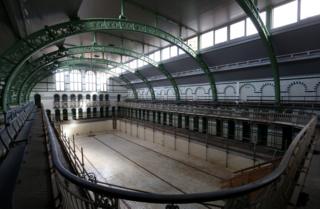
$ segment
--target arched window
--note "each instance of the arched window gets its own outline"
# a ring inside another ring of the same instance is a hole
[[[55,78],[56,88],[57,91],[64,91],[64,72],[59,72],[55,74]]]
[[[55,119],[56,121],[60,121],[61,120],[60,111],[61,110],[57,109],[55,111]]]
[[[68,100],[68,95],[64,94],[62,96],[62,100],[63,102],[67,102]]]
[[[70,98],[72,102],[75,102],[76,100],[76,96],[73,94],[71,94]]]
[[[81,74],[79,70],[72,70],[70,73],[70,90],[73,91],[81,91]]]
[[[86,87],[86,91],[96,91],[96,77],[94,72],[92,71],[88,71],[86,72],[85,81]]]
[[[109,76],[105,73],[101,72],[103,73],[99,72],[101,73],[98,73],[97,82],[98,86],[98,90],[101,91],[107,91],[108,82],[109,80]]]
[[[54,97],[54,102],[60,102],[60,96],[57,94],[55,94]]]

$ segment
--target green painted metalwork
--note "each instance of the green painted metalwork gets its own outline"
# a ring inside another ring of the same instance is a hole
[[[99,64],[108,65],[121,68],[128,71],[132,72],[134,70],[127,66],[120,63],[108,60],[100,59],[93,59],[77,58],[73,58],[73,60],[70,60],[64,61],[64,66],[68,65],[71,66],[76,64],[80,64],[84,62],[86,62],[89,64]],[[17,86],[18,91],[18,95],[17,98],[20,104],[21,102],[22,94],[21,96],[22,91],[20,90],[24,89],[28,79],[34,77],[34,73],[41,72],[47,70],[46,66],[54,66],[56,60],[52,60],[54,61],[46,65],[43,65],[38,68],[37,68],[28,74],[26,74],[26,77],[22,78],[21,79],[22,82],[20,82],[18,88]],[[151,84],[142,74],[137,71],[134,74],[146,84],[149,90],[151,95],[151,99],[155,100],[155,95],[154,90]],[[124,81],[127,85],[130,88],[134,91],[136,91],[133,85],[129,85],[130,81],[123,76],[120,76],[120,79]],[[115,74],[112,75],[116,76]],[[110,73],[112,72],[107,72]]]
[[[3,109],[7,110],[8,104],[9,90],[19,70],[31,56],[41,49],[51,45],[52,44],[71,36],[87,32],[98,31],[112,31],[116,30],[125,31],[130,31],[142,33],[157,37],[177,46],[183,50],[198,62],[201,67],[208,78],[212,91],[213,99],[217,100],[216,88],[214,78],[208,67],[199,55],[180,39],[158,28],[136,22],[120,19],[87,19],[85,20],[76,20],[59,24],[44,28],[44,29],[34,33],[19,41],[2,55],[0,61],[0,71],[7,76],[2,103]]]
[[[279,69],[277,59],[274,50],[271,38],[271,35],[269,31],[264,24],[259,15],[259,13],[253,1],[251,0],[236,0],[251,20],[257,29],[261,38],[263,41],[267,49],[270,60],[272,71],[275,87],[275,100],[278,106],[279,104],[280,106],[281,94],[280,84]]]
[[[23,96],[22,101],[25,102],[27,101],[32,90],[37,83],[45,78],[50,76],[54,74],[54,70],[52,71],[49,70],[44,73],[42,72],[37,75],[34,76],[30,79],[29,77],[28,82],[29,80],[28,84],[24,85],[24,88],[20,90],[22,91],[21,95]],[[136,90],[134,86],[130,87],[131,83],[125,78],[119,78],[122,79],[129,87],[130,88],[132,88],[135,99],[137,99],[138,95]],[[62,67],[62,71],[64,70],[68,71],[69,69],[64,67],[69,67],[69,65],[63,66],[65,65],[60,65],[58,66]],[[103,69],[98,70],[103,72],[106,70],[104,69]]]
[[[178,87],[175,80],[170,73],[166,70],[162,64],[160,64],[147,56],[144,56],[143,54],[124,48],[112,46],[94,45],[90,45],[86,46],[79,46],[70,48],[66,48],[52,52],[41,57],[37,59],[32,62],[25,64],[23,68],[19,72],[16,78],[16,80],[13,84],[11,88],[17,86],[16,89],[20,89],[21,83],[20,81],[26,77],[35,69],[46,64],[67,56],[86,53],[95,52],[103,52],[115,54],[123,55],[136,58],[150,64],[160,71],[170,81],[175,92],[176,98],[178,100],[180,100],[180,95]],[[134,73],[145,83],[151,92],[151,96],[155,98],[154,90],[152,87],[150,82],[140,73]]]
[[[121,12],[119,18],[120,19],[126,19],[125,12],[125,0],[120,0]]]
[[[77,58],[72,58],[72,59],[56,62],[52,62],[49,64],[40,67],[27,76],[24,80],[18,92],[18,98],[20,101],[23,95],[23,89],[26,89],[26,85],[31,81],[35,79],[41,75],[47,72],[55,72],[58,68],[62,68],[63,69],[67,67],[78,65],[80,65],[86,63],[89,65],[95,64],[108,65],[115,67],[118,67],[128,71],[134,71],[130,67],[114,61],[101,59],[78,58]],[[136,88],[130,82],[130,81],[123,76],[118,77],[125,82],[129,88],[131,88],[134,93],[135,98],[138,99]],[[95,68],[96,71],[101,71],[109,73],[112,73],[108,70],[104,69]]]
[[[52,72],[47,72],[44,74],[42,74],[37,77],[37,78],[32,80],[32,81],[24,90],[25,93],[22,95],[24,96],[23,101],[25,102],[29,100],[31,92],[32,92],[32,90],[37,84],[38,83],[42,80],[51,75],[52,75]]]

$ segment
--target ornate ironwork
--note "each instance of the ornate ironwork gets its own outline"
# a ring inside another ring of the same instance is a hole
[[[268,54],[271,64],[273,77],[274,81],[275,95],[275,99],[277,104],[280,105],[280,99],[281,95],[280,82],[279,72],[277,59],[274,50],[271,38],[271,35],[269,31],[261,19],[258,11],[257,8],[252,0],[236,0],[251,20],[257,29],[261,38],[265,45],[267,49]]]
[[[105,65],[105,64],[113,66],[122,68],[125,70],[131,71],[133,70],[129,67],[120,63],[114,61],[101,59],[76,58],[71,59],[58,62],[54,62],[45,66],[40,67],[40,68],[35,71],[34,71],[26,78],[19,91],[19,97],[22,97],[25,92],[23,91],[25,90],[27,85],[30,85],[30,82],[32,82],[44,72],[50,72],[52,73],[47,75],[49,75],[53,74],[57,69],[57,68],[61,68],[61,70],[70,70],[65,67],[67,67],[79,64],[87,63],[92,64],[101,64]],[[122,79],[134,93],[136,100],[138,97],[138,93],[137,95],[136,88],[130,82],[130,81],[123,76],[120,76],[120,79]],[[103,68],[96,68],[96,71],[109,72],[110,74],[110,71]],[[23,97],[25,98],[20,98],[23,99],[27,99],[27,97]],[[43,77],[41,80],[44,79]]]
[[[103,52],[128,56],[136,58],[141,60],[155,67],[170,81],[175,92],[177,100],[180,100],[180,94],[175,80],[171,74],[167,71],[163,65],[150,58],[149,57],[137,52],[124,48],[112,46],[108,46],[98,45],[94,44],[94,45],[83,46],[79,46],[70,48],[63,48],[40,57],[32,62],[25,64],[23,68],[19,72],[15,81],[12,86],[18,85],[17,89],[21,89],[21,85],[30,72],[32,72],[38,68],[52,62],[64,57],[73,55],[86,53],[93,52]],[[144,75],[140,73],[135,73],[148,87],[150,91],[152,98],[155,98],[154,91],[149,80]],[[19,92],[17,97],[20,98]]]
[[[199,63],[200,66],[204,71],[209,80],[211,86],[213,98],[215,100],[217,99],[216,88],[214,78],[212,73],[210,73],[209,68],[199,55],[180,39],[158,28],[137,22],[120,19],[87,19],[85,20],[76,20],[59,24],[45,28],[28,36],[22,40],[18,41],[15,45],[6,51],[2,56],[0,60],[0,71],[7,77],[2,100],[3,109],[7,109],[10,88],[16,77],[20,69],[31,56],[41,49],[51,45],[51,44],[71,36],[86,32],[107,30],[111,31],[115,30],[126,31],[130,31],[142,33],[154,36],[167,41],[177,46],[183,50]]]

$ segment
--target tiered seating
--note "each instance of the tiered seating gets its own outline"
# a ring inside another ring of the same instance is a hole
[[[0,196],[1,208],[12,208],[12,197],[18,175],[20,168],[21,163],[24,156],[30,130],[32,125],[32,121],[35,116],[35,104],[30,103],[21,107],[13,109],[9,111],[5,115],[5,127],[0,130],[0,192]]]
[[[33,111],[34,107],[34,103],[29,103],[25,105],[8,111],[5,115],[5,127],[0,130],[0,163],[12,152],[21,144],[22,148],[26,144],[29,131],[31,127],[31,121],[34,116]],[[1,163],[0,168],[1,170]]]

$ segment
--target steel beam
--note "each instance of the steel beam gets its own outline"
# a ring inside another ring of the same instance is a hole
[[[64,68],[76,65],[85,64],[83,63],[90,64],[101,64],[105,65],[105,64],[121,68],[128,71],[132,71],[133,70],[129,67],[120,63],[114,61],[108,60],[99,59],[79,58],[73,58],[71,59],[58,62],[53,62],[44,66],[39,67],[38,69],[34,71],[26,77],[25,78],[21,86],[18,90],[18,99],[21,100],[23,92],[23,89],[26,89],[26,85],[31,81],[38,77],[39,76],[43,73],[45,73],[49,71],[51,72],[55,72],[57,68]],[[138,99],[137,95],[136,90],[133,84],[129,83],[131,82],[123,76],[118,77],[125,82],[129,88],[131,88],[134,93],[136,99]],[[104,69],[102,71],[98,68],[94,70],[96,71],[100,71],[108,73],[110,73],[109,71]]]
[[[139,59],[153,66],[158,70],[170,81],[173,88],[176,96],[176,100],[180,101],[180,95],[178,87],[175,80],[169,72],[165,68],[163,65],[150,58],[149,57],[137,52],[124,48],[112,46],[97,45],[81,46],[66,48],[52,52],[41,57],[26,65],[21,69],[16,78],[16,81],[13,83],[12,88],[20,84],[19,81],[24,79],[33,70],[39,67],[47,64],[54,61],[59,58],[62,58],[67,56],[86,53],[97,52],[103,52],[127,56]],[[136,71],[135,74],[142,80],[143,80],[148,87],[151,93],[152,98],[155,99],[153,87],[151,91],[151,84],[140,72]]]
[[[65,49],[62,51],[56,51],[39,58],[31,63],[21,70],[11,88],[20,89],[22,84],[23,84],[23,80],[31,73],[39,68],[57,60],[58,59],[68,56],[90,52],[106,52],[134,57],[152,65],[155,67],[170,79],[173,76],[166,74],[165,69],[161,67],[159,67],[158,63],[148,57],[144,56],[141,54],[127,49],[109,46],[102,46],[95,45],[91,46],[82,46]],[[133,73],[145,83],[149,90],[151,95],[151,99],[155,100],[155,93],[150,81],[142,74],[138,70]],[[17,97],[19,103],[21,102],[19,92]],[[131,72],[135,70],[126,68],[126,69]],[[173,87],[174,89],[178,88]],[[178,98],[180,98],[179,96],[178,94]]]
[[[213,99],[217,100],[216,88],[214,78],[207,65],[197,53],[189,46],[180,39],[158,28],[132,21],[116,19],[87,19],[83,20],[75,20],[51,26],[34,33],[30,35],[23,40],[18,41],[15,45],[5,52],[0,60],[0,71],[7,73],[7,75],[2,102],[3,109],[6,110],[8,106],[8,100],[10,88],[19,70],[30,57],[38,51],[68,37],[86,32],[103,31],[129,31],[147,34],[164,40],[179,47],[192,57],[199,65],[203,70],[209,81],[210,87],[211,85]],[[16,65],[9,64],[5,59],[12,61]],[[30,44],[34,47],[29,47]]]
[[[280,83],[279,70],[278,64],[276,56],[272,42],[272,38],[270,33],[266,26],[264,24],[260,17],[259,12],[255,4],[252,0],[236,0],[240,6],[251,20],[255,26],[258,31],[261,38],[267,49],[268,54],[271,64],[272,71],[274,83],[275,93],[275,100],[277,105],[280,105],[281,95]]]

